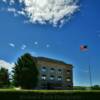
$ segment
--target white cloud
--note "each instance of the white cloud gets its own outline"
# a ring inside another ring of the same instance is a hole
[[[25,17],[25,12],[21,11],[17,11],[17,14],[24,15]]]
[[[15,46],[15,44],[11,43],[9,43],[9,47],[10,46],[14,48]]]
[[[36,45],[38,45],[38,42],[36,41],[33,43]]]
[[[27,48],[25,47],[27,47],[24,43],[21,48],[23,50]]]
[[[50,44],[46,44],[46,47],[49,48],[50,46]]]
[[[69,17],[76,11],[78,7],[74,1],[72,0],[24,0],[24,2],[25,6],[26,6],[24,10],[26,11],[27,15],[30,19],[30,22],[34,23],[39,22],[37,23],[45,24],[46,22],[53,23],[51,24],[55,25],[60,21],[66,16]]]
[[[6,0],[1,0],[6,3],[8,1]]]
[[[7,9],[10,13],[11,12],[15,13],[16,11],[16,9],[14,8],[9,8]]]
[[[69,19],[72,15],[73,14],[76,12],[79,7],[77,4],[77,1],[79,0],[18,0],[20,5],[21,4],[23,3],[25,5],[21,10],[17,10],[17,13],[28,17],[30,22],[34,23],[47,24],[45,23],[53,24],[55,27],[60,21],[60,25],[61,24],[65,23],[63,22]],[[16,0],[10,0],[9,4],[15,4],[16,2]],[[11,9],[10,11],[12,11]],[[13,10],[14,12],[14,9]]]
[[[3,60],[0,60],[0,69],[2,67],[8,69],[10,69],[14,67],[14,63],[10,63]]]

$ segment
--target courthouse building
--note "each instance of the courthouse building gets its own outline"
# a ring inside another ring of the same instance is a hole
[[[71,64],[66,64],[65,62],[56,60],[54,59],[42,57],[37,57],[38,68],[39,72],[39,76],[38,89],[66,89],[64,90],[68,89],[72,89],[73,85],[73,68]]]

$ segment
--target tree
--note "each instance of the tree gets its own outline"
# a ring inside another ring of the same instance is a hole
[[[73,89],[76,90],[86,90],[86,87],[84,86],[74,86]]]
[[[13,70],[13,82],[15,86],[18,86],[24,89],[32,89],[36,87],[38,82],[38,76],[39,72],[38,74],[37,62],[36,58],[32,56],[28,53],[25,54],[19,58],[18,59],[16,64],[15,62],[15,66]]]
[[[100,90],[100,86],[98,85],[94,85],[93,87],[92,85],[92,90]]]
[[[8,70],[2,67],[1,66],[0,73],[0,88],[4,88],[9,86],[10,84],[9,76],[8,71]]]

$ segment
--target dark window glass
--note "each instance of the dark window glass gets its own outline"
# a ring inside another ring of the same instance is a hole
[[[52,71],[50,72],[54,72],[55,69],[53,68],[49,69]]]
[[[62,80],[62,76],[58,76],[58,81],[61,81]]]
[[[63,71],[60,69],[58,69],[58,71]]]
[[[45,72],[46,71],[46,67],[42,67],[42,71]]]
[[[46,75],[42,75],[41,78],[42,80],[46,80],[47,76],[46,78]]]
[[[52,74],[50,77],[50,80],[54,80],[54,76]]]

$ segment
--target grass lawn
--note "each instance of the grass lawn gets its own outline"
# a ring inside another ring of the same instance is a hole
[[[66,93],[70,92],[68,93],[73,92],[73,93],[76,92],[87,92],[85,93],[90,92],[100,92],[100,90],[29,90],[23,89],[17,90],[13,88],[9,88],[11,89],[0,89],[0,92],[4,91],[7,92],[7,91],[10,92],[17,92],[15,91],[24,92],[37,92],[48,93],[46,92],[50,93],[54,92],[59,93]]]

